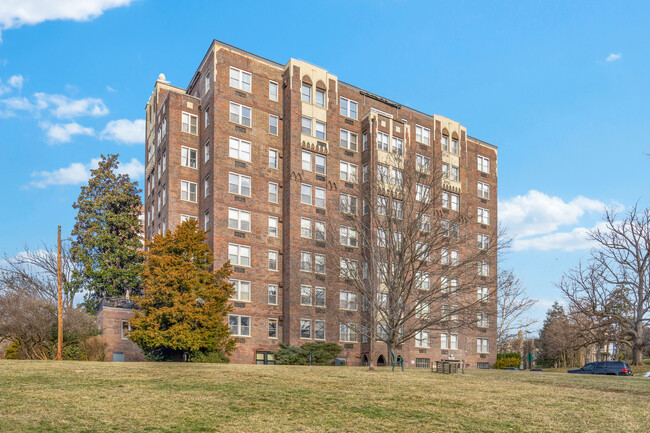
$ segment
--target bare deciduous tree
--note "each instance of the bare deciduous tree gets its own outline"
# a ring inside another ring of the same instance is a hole
[[[524,287],[521,282],[514,274],[513,270],[504,270],[499,272],[498,276],[497,291],[497,345],[498,351],[502,352],[507,342],[516,336],[518,331],[526,329],[536,322],[532,319],[526,316],[530,310],[536,303],[535,299],[528,297]]]
[[[586,265],[581,264],[563,275],[559,287],[574,308],[587,316],[600,319],[606,324],[614,323],[621,328],[622,342],[632,349],[633,364],[638,365],[642,364],[642,354],[644,347],[644,327],[650,323],[650,209],[638,210],[636,206],[621,220],[617,220],[617,214],[612,210],[607,210],[604,215],[605,227],[591,231],[589,236],[596,244]]]

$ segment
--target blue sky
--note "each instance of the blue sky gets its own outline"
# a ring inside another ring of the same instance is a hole
[[[117,0],[3,0],[0,9],[0,172],[1,185],[0,250],[12,256],[25,247],[54,241],[58,223],[69,234],[76,216],[72,206],[93,162],[103,153],[119,153],[124,171],[142,181],[144,107],[159,73],[164,72],[172,84],[185,87],[214,38],[282,63],[295,56],[326,68],[342,80],[420,110],[446,116],[465,124],[469,134],[499,146],[499,218],[517,238],[501,266],[513,267],[538,303],[534,314],[541,319],[548,305],[560,295],[554,285],[564,271],[589,254],[584,232],[598,225],[604,205],[626,210],[636,202],[648,208],[650,100],[650,4],[646,2],[559,2],[537,1],[488,2],[390,1],[261,2]]]

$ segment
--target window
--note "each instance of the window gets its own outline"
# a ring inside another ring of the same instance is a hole
[[[357,309],[357,294],[353,292],[347,291],[340,291],[340,309],[356,311]]]
[[[162,171],[164,172],[166,170],[167,164],[166,152],[163,152],[162,155]]]
[[[323,287],[315,287],[314,295],[315,293],[314,302],[314,306],[319,307],[325,307],[326,305],[326,289]]]
[[[340,179],[347,182],[357,182],[358,178],[358,166],[347,162],[341,161],[340,164]]]
[[[310,85],[303,83],[302,82],[301,93],[301,97],[302,101],[309,103],[311,103],[311,91],[312,89]]]
[[[278,116],[273,115],[269,115],[269,133],[274,135],[278,135]]]
[[[269,202],[274,203],[278,203],[279,197],[279,189],[278,184],[273,182],[269,182]]]
[[[430,215],[426,214],[422,214],[420,215],[419,216],[420,220],[419,221],[419,229],[424,232],[429,232],[431,228],[431,224],[430,219],[431,221]]]
[[[198,116],[183,112],[182,114],[182,118],[181,131],[195,135],[197,134],[197,125],[198,119],[197,117]]]
[[[483,261],[478,261],[478,275],[481,276],[489,276],[489,265],[487,262]]]
[[[275,169],[279,168],[278,167],[278,151],[275,149],[269,149],[269,167]]]
[[[489,209],[479,208],[477,209],[478,223],[482,224],[489,225],[490,221]]]
[[[377,164],[377,177],[378,181],[383,182],[388,182],[389,178],[389,167],[385,165],[381,164]]]
[[[197,168],[197,150],[186,147],[181,147],[181,165],[186,167],[193,168]]]
[[[271,305],[277,305],[278,303],[278,286],[274,284],[269,284],[268,287],[268,304]]]
[[[340,276],[346,278],[355,278],[358,274],[358,261],[344,258],[340,257]]]
[[[451,165],[451,180],[455,181],[459,181],[459,167]]]
[[[340,114],[353,119],[357,119],[357,106],[358,108],[357,102],[348,99],[340,96]]]
[[[416,242],[416,254],[420,259],[424,261],[428,261],[430,260],[431,252],[431,247],[428,245],[424,243]]]
[[[326,138],[326,124],[322,122],[318,121],[315,121],[315,127],[316,135],[315,133],[316,138],[323,140],[327,139]]]
[[[477,341],[477,353],[489,353],[489,339],[485,338],[478,338]]]
[[[250,231],[251,225],[251,216],[250,212],[237,209],[233,208],[229,208],[228,213],[228,228],[237,230],[246,231]]]
[[[392,216],[397,219],[403,219],[403,203],[401,200],[393,199],[392,204]]]
[[[479,234],[477,235],[478,241],[478,249],[485,250],[487,250],[489,246],[489,236],[487,235]]]
[[[489,326],[489,318],[487,314],[483,312],[479,312],[477,315],[477,326],[480,328],[488,328]]]
[[[300,338],[303,339],[310,339],[311,337],[311,320],[305,319],[301,319],[300,324]]]
[[[252,113],[251,108],[236,103],[230,102],[230,121],[236,123],[246,126],[251,127],[251,119]]]
[[[341,245],[353,247],[358,247],[358,233],[356,229],[350,227],[340,226],[340,241]]]
[[[340,193],[340,209],[342,213],[350,214],[355,215],[357,214],[357,197],[344,193]]]
[[[416,141],[424,144],[429,145],[430,143],[430,131],[429,129],[419,125],[416,125]]]
[[[313,156],[311,152],[304,150],[302,152],[302,169],[308,171],[312,171],[312,156]]]
[[[458,251],[454,250],[453,249],[450,253],[450,264],[453,266],[458,266],[459,262],[459,255]]]
[[[204,197],[207,197],[210,193],[210,175],[206,175],[206,176],[204,179]]]
[[[441,139],[442,149],[444,151],[449,151],[449,137],[446,135],[442,135]]]
[[[130,326],[129,321],[124,320],[122,321],[121,332],[121,338],[124,339],[128,339],[128,334],[131,330]]]
[[[162,173],[161,164],[162,164],[161,160],[159,160],[157,166],[157,179],[159,180],[161,177]]]
[[[210,158],[210,142],[209,140],[205,142],[204,147],[204,163],[208,161]]]
[[[368,167],[367,163],[364,163],[362,169],[362,181],[365,182],[368,180]]]
[[[251,177],[233,173],[229,173],[229,192],[235,194],[243,196],[250,197],[251,193]]]
[[[379,150],[381,150],[388,151],[389,139],[388,135],[384,133],[378,131],[377,136],[377,146]]]
[[[278,271],[278,252],[273,250],[269,250],[268,253],[268,269],[272,271]]]
[[[441,222],[442,234],[447,237],[451,236],[455,238],[459,238],[459,226],[457,222],[451,222],[447,220],[442,220]]]
[[[427,331],[418,331],[417,333],[416,331],[415,342],[415,347],[426,348],[430,347],[429,346],[429,332]]]
[[[204,79],[204,95],[208,93],[209,92],[211,83],[210,78],[210,72],[208,71],[205,76]]]
[[[450,345],[449,349],[452,350],[458,350],[458,335],[456,334],[450,334]]]
[[[343,129],[340,129],[340,146],[343,148],[354,151],[358,151],[357,134],[351,132]]]
[[[301,218],[301,237],[307,238],[311,238],[312,236],[312,222],[310,219],[306,218]]]
[[[430,360],[427,358],[416,358],[415,367],[418,368],[430,368]]]
[[[416,184],[416,200],[424,202],[429,202],[430,200],[430,187],[425,185],[419,184],[420,183]],[[444,200],[443,202],[443,208],[444,206]]]
[[[324,340],[325,338],[325,334],[326,326],[325,321],[319,320],[315,320],[314,323],[314,339],[320,340]]]
[[[456,194],[451,193],[447,192],[443,192],[442,195],[442,206],[445,208],[449,208],[453,210],[458,211],[459,209],[459,196]]]
[[[451,153],[456,154],[460,153],[459,152],[459,146],[458,139],[452,138],[451,145]]]
[[[392,167],[392,174],[391,183],[397,186],[402,186],[403,184],[403,174],[402,170]]]
[[[487,301],[489,296],[489,291],[488,287],[483,286],[479,286],[477,290],[477,297],[478,301]]]
[[[198,217],[192,216],[181,214],[180,217],[180,222],[183,223],[191,220],[196,221]]]
[[[182,180],[181,183],[181,200],[193,202],[197,202],[197,184],[193,182]]]
[[[163,185],[162,190],[162,206],[165,206],[166,204],[166,185]]]
[[[446,179],[450,178],[449,177],[449,164],[445,163],[443,163],[442,166],[442,177]]]
[[[490,173],[490,161],[488,158],[481,156],[477,156],[477,160],[478,170],[485,173]]]
[[[489,199],[490,197],[489,188],[489,184],[481,182],[477,182],[477,192],[478,196],[485,199]]]
[[[229,315],[229,324],[230,330],[232,335],[239,336],[246,336],[250,337],[251,323],[251,317],[234,315]]]
[[[449,347],[448,334],[444,333],[441,333],[440,336],[441,345],[441,349],[449,349]]]
[[[250,267],[251,250],[251,246],[246,246],[229,243],[228,248],[229,259],[231,264],[236,265]]]
[[[307,272],[311,272],[312,270],[312,257],[310,252],[301,252],[300,270],[303,271]]]
[[[278,320],[276,319],[269,319],[268,322],[268,337],[271,338],[277,338],[278,336]]]
[[[251,142],[239,139],[234,137],[229,137],[229,157],[249,162],[251,162]]]
[[[301,203],[309,205],[313,204],[312,203],[312,186],[307,184],[301,184]]]
[[[230,86],[242,90],[246,92],[251,92],[251,74],[249,73],[233,67],[230,67]]]
[[[278,237],[278,222],[279,222],[278,218],[273,216],[269,216],[268,219],[268,235],[272,237]]]
[[[416,305],[416,317],[418,318],[422,318],[424,319],[429,318],[430,311],[430,307],[428,303],[424,302],[421,302]]]
[[[228,281],[233,285],[234,291],[231,299],[233,300],[240,301],[249,302],[251,293],[251,282],[247,281],[235,280]]]
[[[416,288],[422,290],[429,290],[430,288],[430,277],[428,273],[420,272],[418,271],[416,275]]]
[[[362,149],[365,150],[368,148],[368,136],[367,132],[363,132],[362,139]]]
[[[377,305],[379,309],[384,309],[388,308],[388,304],[389,300],[388,297],[388,293],[384,293],[380,292],[381,293],[377,293]]]
[[[324,175],[325,173],[326,175],[326,157],[323,155],[316,154],[315,157],[315,173]]]
[[[272,101],[278,101],[278,96],[279,90],[278,83],[271,81],[269,81],[269,99]]]
[[[315,254],[314,257],[314,272],[320,274],[325,274],[326,272],[326,259],[325,255],[321,254]]]
[[[318,207],[325,208],[326,202],[326,192],[324,188],[315,187],[314,190],[314,206]]]
[[[326,94],[325,90],[320,89],[316,89],[315,94],[315,104],[320,107],[325,107]]]
[[[397,155],[403,155],[403,150],[404,152],[403,145],[403,139],[397,137],[393,137],[392,144],[392,152]]]
[[[356,327],[353,323],[340,323],[340,341],[347,342],[357,342],[357,338]]]
[[[204,128],[208,128],[206,127],[209,126],[210,122],[210,108],[209,106],[205,108],[204,115]]]
[[[417,170],[422,173],[428,174],[430,173],[430,169],[431,159],[428,157],[422,155],[416,154],[416,170]]]
[[[312,118],[302,117],[301,124],[301,132],[306,135],[312,136]]]
[[[387,197],[379,195],[377,197],[377,213],[380,215],[387,215],[388,203],[388,197]]]
[[[449,250],[446,248],[442,248],[441,251],[441,264],[449,264]]]
[[[320,241],[324,241],[326,239],[325,222],[321,221],[314,221],[314,240]]]

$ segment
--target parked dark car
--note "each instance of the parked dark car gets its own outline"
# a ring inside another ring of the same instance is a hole
[[[501,369],[504,370],[508,370],[515,371],[519,371],[519,368],[515,367],[505,367]]]
[[[622,361],[605,361],[603,362],[599,362],[589,363],[579,369],[568,370],[567,373],[582,374],[597,374],[608,375],[631,376],[633,375],[629,364]]]

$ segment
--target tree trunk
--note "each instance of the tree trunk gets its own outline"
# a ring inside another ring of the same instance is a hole
[[[644,346],[643,337],[643,322],[639,320],[636,324],[636,332],[632,342],[632,364],[638,366],[643,364],[643,350]]]
[[[387,363],[388,365],[392,365],[393,361],[392,356],[392,346],[391,342],[387,342]]]

